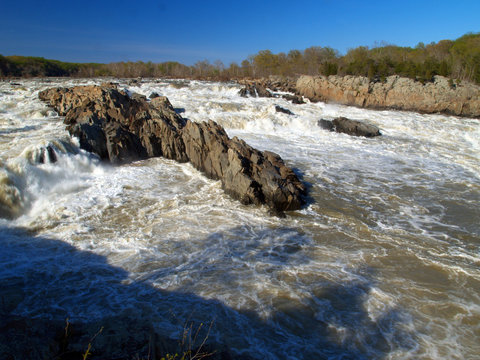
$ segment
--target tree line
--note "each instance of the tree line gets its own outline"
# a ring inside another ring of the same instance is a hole
[[[442,40],[437,43],[433,42],[427,45],[420,43],[413,47],[403,47],[382,43],[371,47],[361,46],[351,49],[344,55],[330,47],[313,46],[302,51],[298,50],[275,54],[268,50],[262,50],[239,63],[231,63],[228,67],[218,60],[211,64],[208,60],[199,61],[191,67],[177,62],[154,63],[150,62],[119,62],[106,64],[92,63],[68,63],[36,57],[0,56],[0,77],[60,77],[64,76],[75,77],[122,77],[126,78],[147,77],[164,77],[224,80],[246,78],[258,78],[272,75],[295,76],[302,74],[315,75],[349,75],[364,76],[380,81],[391,75],[398,75],[415,79],[423,82],[432,80],[435,75],[441,75],[455,80],[468,81],[480,84],[480,33],[468,33],[455,40]]]

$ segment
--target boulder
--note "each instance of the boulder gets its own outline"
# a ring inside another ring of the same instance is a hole
[[[349,135],[358,136],[371,137],[380,136],[381,134],[379,130],[376,126],[362,122],[345,118],[346,117],[340,117],[333,120],[333,124],[335,131],[341,133],[345,133]]]
[[[324,129],[327,130],[331,131],[335,131],[335,127],[332,121],[323,119],[322,119],[318,121],[318,126],[319,126]]]
[[[246,204],[266,204],[275,212],[299,209],[305,202],[306,188],[293,171],[285,165],[280,156],[270,152],[262,152],[253,148],[237,137],[230,139],[223,128],[213,121],[196,123],[185,119],[176,113],[168,98],[159,96],[148,101],[144,96],[130,96],[110,85],[104,86],[81,86],[68,89],[63,88],[49,89],[39,93],[39,97],[50,104],[61,115],[65,116],[65,123],[70,134],[79,138],[81,148],[97,154],[101,158],[117,164],[150,157],[160,156],[182,162],[189,162],[208,177],[220,180],[223,188],[228,194]]]
[[[355,120],[348,119],[344,117],[340,117],[333,120],[333,121],[322,119],[318,121],[318,126],[324,129],[331,131],[335,131],[339,133],[345,133],[349,135],[356,136],[373,137],[381,135],[380,130],[375,126],[370,124]]]

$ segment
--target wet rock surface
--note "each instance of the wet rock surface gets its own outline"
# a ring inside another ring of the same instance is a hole
[[[289,101],[290,101],[294,104],[305,104],[305,102],[301,96],[295,95],[286,94],[281,97],[285,99]]]
[[[289,115],[294,115],[294,113],[290,111],[290,110],[277,105],[275,107],[275,111],[278,112],[279,112]]]
[[[230,139],[223,128],[213,121],[198,123],[187,120],[178,115],[166,97],[158,96],[149,101],[143,96],[129,95],[112,84],[99,86],[82,86],[70,88],[54,88],[39,92],[39,98],[49,103],[60,115],[64,116],[69,133],[79,138],[81,148],[97,154],[102,159],[118,164],[146,158],[160,156],[182,162],[191,162],[193,166],[210,178],[221,180],[223,189],[233,197],[245,204],[266,204],[276,212],[299,209],[305,202],[304,198],[306,191],[305,187],[292,170],[286,166],[279,155],[266,151],[262,152],[251,147],[242,140],[235,137]]]
[[[319,120],[318,125],[322,128],[330,131],[334,131],[340,133],[344,133],[352,136],[375,137],[381,135],[380,129],[374,125],[359,121],[350,119],[343,117],[339,117],[332,121],[323,119]]]

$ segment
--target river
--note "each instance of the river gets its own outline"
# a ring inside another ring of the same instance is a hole
[[[178,113],[193,121],[216,120],[231,137],[238,136],[257,149],[277,152],[302,178],[309,188],[308,204],[301,210],[287,213],[286,218],[272,217],[266,207],[244,206],[223,193],[220,182],[207,179],[190,165],[157,158],[115,167],[100,162],[96,157],[79,149],[77,140],[68,136],[61,118],[38,99],[38,92],[49,87],[101,83],[97,80],[34,79],[0,83],[0,281],[17,295],[7,310],[12,314],[37,318],[77,321],[100,320],[126,313],[153,326],[158,333],[174,338],[181,336],[185,322],[212,324],[207,341],[228,348],[232,354],[262,359],[475,359],[480,353],[480,121],[472,119],[394,111],[376,111],[325,103],[292,104],[281,98],[241,98],[238,84],[192,81],[146,80],[135,83],[118,80],[120,88],[148,96],[153,92],[167,96]],[[353,137],[324,130],[317,124],[320,119],[331,119],[340,116],[369,122],[381,128],[382,136],[375,138]],[[294,115],[275,112],[275,104],[291,110]],[[48,149],[53,149],[57,161],[49,161]]]

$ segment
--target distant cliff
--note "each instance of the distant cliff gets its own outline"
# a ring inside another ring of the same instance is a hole
[[[303,76],[298,78],[296,85],[296,93],[315,101],[331,102],[368,108],[386,108],[427,113],[443,113],[460,116],[480,118],[480,86],[469,83],[456,83],[444,77],[435,76],[433,82],[424,83],[407,78],[396,76],[390,76],[384,81],[374,81],[366,77],[346,76]]]

